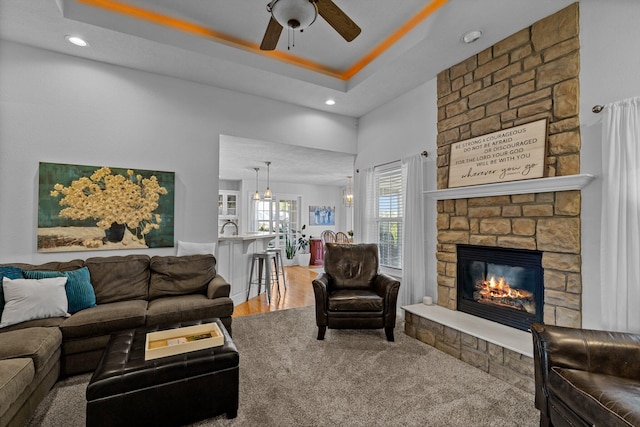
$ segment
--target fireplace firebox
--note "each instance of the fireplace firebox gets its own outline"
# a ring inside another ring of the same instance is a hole
[[[542,263],[542,252],[527,250],[467,245],[457,245],[457,310],[526,331],[533,322],[541,322],[543,318],[544,282]]]

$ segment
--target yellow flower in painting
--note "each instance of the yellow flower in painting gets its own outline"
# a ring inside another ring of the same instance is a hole
[[[130,169],[126,170],[127,177],[117,174],[111,174],[111,170],[105,167],[97,170],[89,177],[83,177],[79,178],[66,187],[59,183],[54,185],[54,190],[49,193],[53,197],[65,196],[59,201],[60,206],[65,206],[58,215],[75,220],[95,219],[97,227],[107,230],[113,223],[124,224],[134,231],[135,237],[138,241],[144,242],[144,235],[160,228],[161,215],[153,212],[159,207],[160,196],[168,194],[167,188],[162,187],[155,176],[144,178]]]

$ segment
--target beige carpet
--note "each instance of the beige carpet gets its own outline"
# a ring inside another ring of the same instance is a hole
[[[238,318],[233,320],[233,337],[240,354],[240,405],[237,419],[228,420],[223,416],[203,421],[194,426],[524,426],[538,426],[538,413],[533,404],[533,396],[420,342],[405,335],[400,328],[396,328],[396,343],[387,343],[382,330],[328,330],[324,341],[317,341],[313,307],[305,307]],[[90,375],[81,375],[59,382],[38,409],[30,426],[59,427],[84,426],[85,391]]]

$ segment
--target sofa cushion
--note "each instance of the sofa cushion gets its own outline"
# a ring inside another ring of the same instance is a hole
[[[11,266],[4,266],[0,265],[0,314],[2,313],[4,306],[5,301],[4,300],[4,296],[2,286],[2,277],[6,277],[10,279],[22,278],[24,277],[21,269],[17,267]]]
[[[63,321],[60,327],[65,340],[70,339],[107,335],[113,332],[144,326],[147,301],[143,300],[132,300],[98,305],[78,312]]]
[[[233,301],[229,298],[224,298],[208,299],[205,295],[194,294],[174,297],[166,297],[150,301],[147,312],[146,325],[153,326],[169,323],[198,320],[216,317],[220,318],[231,316],[233,312]]]
[[[210,281],[216,276],[216,272],[215,268],[216,262],[214,255],[191,255],[178,257],[174,256],[156,256],[152,257],[150,262],[151,276],[149,290],[149,298],[152,299],[167,296],[185,295],[197,293],[204,294]]]
[[[90,273],[86,266],[76,270],[64,272],[52,271],[43,271],[37,270],[24,272],[25,277],[31,279],[36,279],[56,277],[67,277],[67,282],[65,286],[68,302],[68,312],[73,313],[96,305],[96,299],[94,290],[90,280]]]
[[[59,327],[66,317],[51,317],[53,318],[35,319],[31,320],[20,323],[2,328],[3,333],[7,331],[14,330],[18,330],[35,327]]]
[[[67,316],[68,304],[65,289],[67,277],[56,277],[58,278],[30,279],[12,279],[4,278],[2,283],[5,299],[5,306],[1,315],[0,328],[30,320],[53,317]]]
[[[0,360],[0,419],[5,414],[20,395],[24,392],[34,379],[35,375],[35,370],[32,360],[28,358],[13,358],[15,359]]]
[[[84,260],[77,259],[76,260],[61,262],[50,262],[42,264],[36,265],[20,263],[12,263],[13,266],[20,268],[24,271],[38,270],[43,271],[71,271],[76,270],[83,267]]]
[[[597,423],[604,426],[631,425],[640,425],[640,412],[637,407],[640,400],[640,379],[630,379],[568,368],[552,367],[549,376],[549,389],[563,401],[563,403],[590,423]]]
[[[128,256],[96,257],[86,259],[85,264],[89,270],[92,284],[94,288],[97,304],[101,304],[132,300],[146,300],[148,295],[149,277],[149,257],[145,255],[130,255]]]
[[[0,333],[0,360],[16,358],[28,358],[32,359],[36,370],[40,370],[47,363],[51,356],[61,346],[62,340],[62,334],[58,328],[38,327],[30,328]]]

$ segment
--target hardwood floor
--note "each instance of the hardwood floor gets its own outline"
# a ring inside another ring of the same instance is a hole
[[[285,268],[287,288],[286,291],[280,277],[280,297],[278,294],[276,286],[272,284],[271,300],[269,305],[266,301],[266,294],[264,290],[257,296],[245,302],[235,306],[232,317],[237,317],[260,313],[313,305],[315,302],[312,286],[312,280],[319,274],[311,270],[321,268],[320,266],[300,267],[302,266],[291,266]]]

